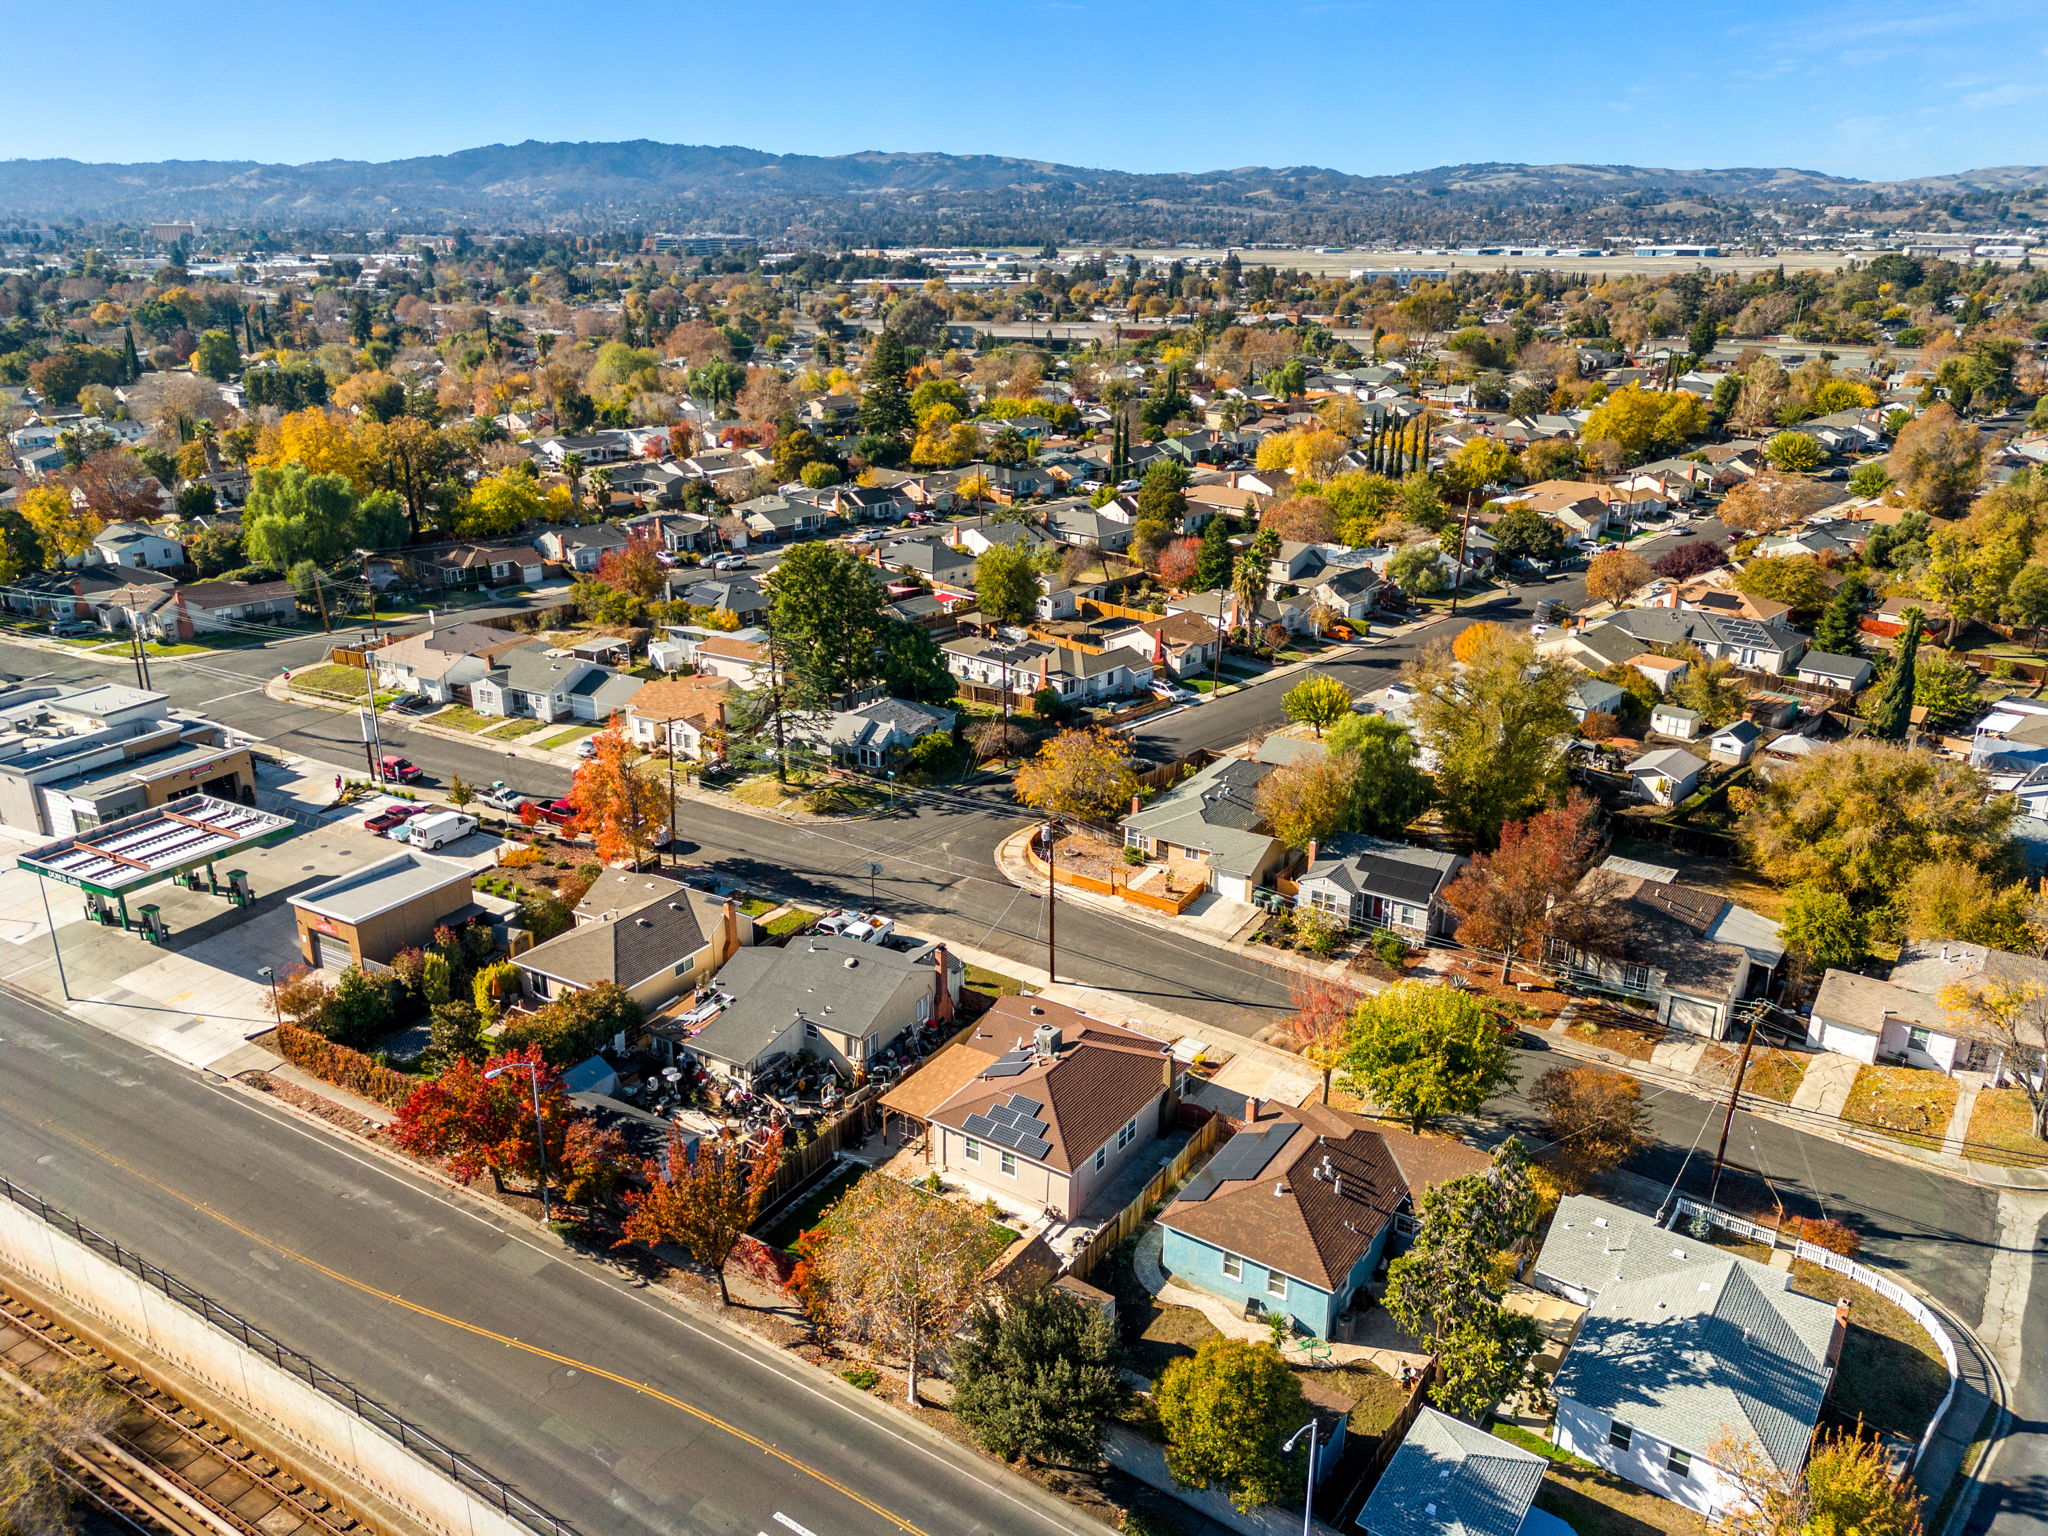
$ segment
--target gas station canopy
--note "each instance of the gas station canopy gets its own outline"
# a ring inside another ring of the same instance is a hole
[[[231,801],[205,796],[189,796],[51,842],[17,857],[17,867],[97,895],[120,898],[133,891],[215,861],[243,849],[280,840],[296,828],[289,818]]]

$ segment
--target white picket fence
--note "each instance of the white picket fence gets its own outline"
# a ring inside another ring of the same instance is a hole
[[[1793,1255],[1842,1274],[1897,1305],[1925,1329],[1940,1354],[1948,1375],[1947,1389],[1915,1451],[1913,1461],[1917,1467],[1954,1402],[1959,1382],[1959,1360],[1955,1342],[1941,1319],[1915,1295],[1887,1277],[1847,1257],[1796,1238],[1789,1243]],[[1698,1215],[1711,1224],[1775,1249],[1784,1245],[1777,1230],[1680,1197],[1675,1200],[1671,1224],[1676,1229],[1681,1219]]]

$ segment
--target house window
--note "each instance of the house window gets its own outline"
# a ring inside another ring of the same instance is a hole
[[[972,1137],[964,1139],[963,1150],[963,1156],[966,1161],[978,1163],[981,1159],[981,1143]]]
[[[1265,1286],[1266,1295],[1279,1300],[1285,1300],[1288,1293],[1288,1282],[1287,1277],[1277,1272],[1268,1270]]]
[[[1690,1452],[1674,1448],[1669,1449],[1667,1460],[1667,1469],[1678,1478],[1684,1479],[1689,1477],[1691,1460]]]
[[[820,1038],[820,1033],[817,1025],[807,1021],[805,1027],[805,1036],[809,1039],[816,1039]]]
[[[1632,1428],[1628,1424],[1618,1421],[1613,1421],[1610,1426],[1608,1442],[1611,1447],[1624,1451],[1630,1450],[1632,1442]]]
[[[1234,1280],[1241,1279],[1243,1272],[1243,1262],[1240,1256],[1225,1254],[1222,1258],[1222,1272],[1225,1277]]]
[[[1106,1143],[1097,1148],[1094,1158],[1094,1168],[1098,1173],[1105,1168],[1108,1154],[1108,1148]]]
[[[1017,1161],[1014,1153],[1004,1150],[1000,1155],[999,1164],[1000,1172],[1006,1177],[1015,1178],[1017,1171]]]
[[[1137,1136],[1137,1119],[1134,1117],[1119,1130],[1117,1138],[1117,1146],[1120,1151],[1131,1143]]]
[[[1624,963],[1619,966],[1621,985],[1626,989],[1645,992],[1650,989],[1651,974],[1648,966],[1636,963]]]
[[[1907,1041],[1908,1049],[1926,1054],[1930,1043],[1930,1029],[1916,1026],[1909,1029]]]

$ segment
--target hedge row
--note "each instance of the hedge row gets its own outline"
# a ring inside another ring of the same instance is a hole
[[[401,1106],[417,1086],[413,1081],[360,1052],[330,1040],[316,1032],[288,1023],[281,1023],[274,1033],[277,1052],[288,1062],[322,1080],[394,1109]]]

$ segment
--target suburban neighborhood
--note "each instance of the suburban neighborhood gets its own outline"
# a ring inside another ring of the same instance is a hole
[[[0,1045],[0,1530],[200,1532],[996,1531],[1507,1536],[2024,1536],[2048,1468],[2033,1286],[2048,1198],[2048,217],[2023,180],[1956,193],[1646,192],[1569,215],[1524,191],[1541,244],[1506,243],[1459,179],[1435,215],[1381,211],[1392,234],[1309,234],[1328,199],[1223,239],[1162,185],[1131,234],[987,234],[966,182],[859,241],[795,211],[724,234],[667,206],[530,219],[190,217],[14,211],[0,163]]]

